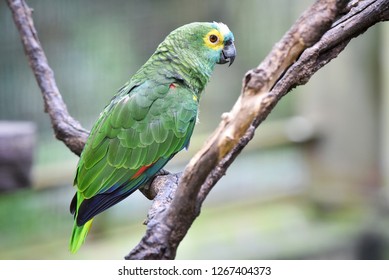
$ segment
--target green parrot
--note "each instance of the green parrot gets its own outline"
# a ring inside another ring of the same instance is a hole
[[[171,32],[159,46],[151,57],[119,91],[105,108],[94,125],[80,157],[74,181],[77,191],[70,205],[70,210],[75,219],[70,242],[70,251],[75,253],[83,243],[95,216],[124,199],[152,178],[178,151],[187,148],[197,119],[199,98],[213,71],[215,64],[233,63],[236,53],[233,34],[225,24],[221,23],[194,22],[183,26]]]

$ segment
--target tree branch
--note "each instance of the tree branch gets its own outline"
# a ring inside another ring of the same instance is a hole
[[[222,122],[202,149],[191,160],[184,172],[170,207],[160,215],[154,217],[154,221],[148,224],[146,234],[138,245],[127,255],[125,259],[171,259],[175,257],[177,247],[195,219],[199,215],[202,203],[211,189],[225,173],[227,169],[241,151],[253,137],[256,129],[268,115],[280,99],[294,87],[306,83],[314,73],[338,55],[345,47],[351,39],[359,35],[379,21],[388,20],[388,0],[378,0],[376,1],[353,1],[346,7],[347,1],[317,1],[303,14],[259,66],[246,74],[243,82],[241,95],[231,111],[223,116]],[[346,13],[335,24],[334,22],[340,13]]]
[[[89,132],[85,129],[74,119],[69,115],[68,111],[56,84],[53,71],[48,64],[47,59],[38,38],[31,15],[32,11],[23,0],[7,0],[8,5],[12,12],[13,18],[20,35],[25,53],[28,58],[29,62],[41,91],[44,103],[45,112],[49,114],[51,122],[56,138],[64,143],[75,154],[80,155],[89,134]]]
[[[258,67],[247,72],[243,80],[241,95],[230,112],[223,115],[221,123],[205,145],[192,159],[181,177],[178,173],[155,177],[151,184],[143,191],[146,196],[155,199],[149,213],[146,233],[138,245],[127,255],[125,259],[174,259],[178,246],[195,219],[199,215],[202,203],[212,188],[225,173],[227,169],[254,135],[256,129],[268,115],[280,99],[295,86],[305,84],[313,74],[339,54],[353,37],[357,36],[379,21],[388,20],[389,15],[388,0],[355,0],[348,4],[346,0],[322,0],[314,3],[297,21],[278,43],[274,47],[270,53]],[[56,137],[67,145],[70,150],[79,155],[83,149],[88,133],[69,114],[56,85],[53,73],[48,64],[34,28],[30,10],[23,0],[7,0],[22,39],[24,49],[41,91],[45,105],[45,111],[49,114]],[[342,17],[337,19],[342,12]]]
[[[356,0],[349,3],[346,9],[348,12],[337,21],[333,25],[321,38],[317,43],[303,52],[297,61],[293,64],[276,84],[267,95],[272,98],[273,108],[280,98],[292,90],[296,86],[305,84],[317,71],[339,55],[347,45],[351,39],[360,35],[365,32],[368,28],[381,21],[389,20],[389,0],[371,1],[360,1]],[[266,115],[260,114],[255,117],[252,125],[231,152],[219,163],[218,168],[212,172],[206,182],[202,187],[200,193],[208,193],[210,188],[224,175],[225,171],[235,158],[251,139],[254,136],[255,130],[270,112],[269,110]]]

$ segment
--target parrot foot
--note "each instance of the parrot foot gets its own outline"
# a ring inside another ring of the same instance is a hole
[[[140,190],[144,196],[150,200],[153,200],[157,194],[158,192],[159,191],[153,188],[152,189],[152,185],[154,180],[157,176],[163,176],[171,174],[170,172],[164,169],[161,169],[149,180],[139,188],[139,192]]]

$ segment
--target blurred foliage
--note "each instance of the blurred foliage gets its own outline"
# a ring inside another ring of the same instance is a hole
[[[388,221],[382,218],[385,202],[377,203],[376,198],[385,185],[380,161],[389,158],[389,153],[384,156],[385,144],[381,138],[382,109],[380,105],[389,95],[382,85],[388,72],[384,58],[384,32],[375,27],[351,43],[340,57],[320,71],[309,83],[283,98],[260,129],[255,139],[235,162],[207,200],[200,216],[179,249],[177,258],[354,258],[359,236],[368,229],[379,233],[378,237],[386,242],[389,231]],[[272,47],[312,1],[304,0],[247,0],[243,1],[223,0],[141,0],[89,1],[32,0],[27,2],[34,10],[35,26],[60,90],[71,114],[89,129],[111,97],[151,55],[157,46],[171,30],[193,21],[223,21],[234,32],[238,56],[231,67],[218,66],[202,97],[200,109],[200,122],[196,128],[189,152],[182,152],[167,168],[178,172],[217,124],[222,113],[230,109],[240,93],[241,81],[246,71],[258,65]],[[66,250],[73,220],[67,209],[74,192],[71,186],[77,159],[62,143],[54,139],[48,116],[44,114],[41,96],[21,46],[20,39],[5,1],[0,1],[0,16],[0,120],[28,120],[37,124],[38,140],[33,173],[36,182],[32,189],[0,195],[0,259],[101,258],[105,259],[122,258],[139,240],[145,229],[142,223],[150,203],[138,193],[98,217],[87,242],[75,257]],[[303,116],[314,138],[301,145],[293,142],[290,132],[300,137],[307,127],[297,127],[290,117]]]

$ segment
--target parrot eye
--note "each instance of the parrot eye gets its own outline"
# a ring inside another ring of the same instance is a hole
[[[217,43],[219,39],[217,35],[213,34],[212,33],[209,37],[209,41],[212,43]]]

